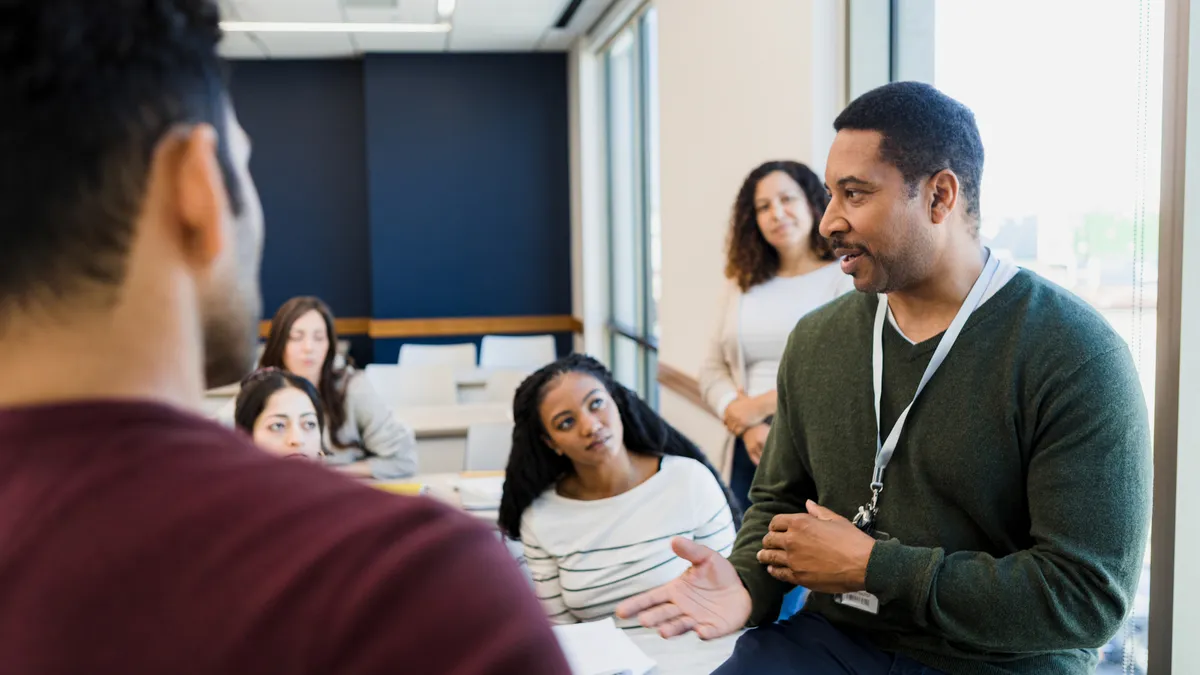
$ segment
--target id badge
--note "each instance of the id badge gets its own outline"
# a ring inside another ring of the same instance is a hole
[[[836,603],[875,615],[879,613],[879,601],[877,597],[872,594],[865,591],[860,591],[851,593],[838,594],[833,597]]]

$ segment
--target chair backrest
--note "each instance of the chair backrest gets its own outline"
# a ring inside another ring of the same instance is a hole
[[[457,387],[454,368],[446,365],[408,366],[371,364],[366,367],[365,371],[372,386],[386,402],[390,406],[418,406],[457,405]]]
[[[484,368],[526,370],[535,370],[556,360],[556,346],[554,337],[550,335],[516,336],[506,336],[488,335],[481,340],[480,366]]]
[[[519,370],[495,370],[488,373],[485,385],[484,394],[486,402],[501,403],[511,405],[516,391],[520,385],[529,375],[529,371]]]
[[[468,369],[476,367],[477,359],[477,351],[475,343],[462,343],[443,345],[406,344],[401,346],[398,362],[400,366],[410,366],[447,365],[457,369]]]
[[[468,428],[464,464],[464,471],[498,471],[506,468],[512,445],[512,436],[514,424],[510,422],[472,423]]]

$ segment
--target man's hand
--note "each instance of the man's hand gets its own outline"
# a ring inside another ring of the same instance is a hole
[[[763,548],[758,554],[758,561],[767,566],[768,572],[778,580],[825,593],[844,593],[865,590],[866,570],[875,542],[873,538],[861,531],[847,519],[809,500],[806,514],[783,514],[775,516],[770,523],[770,532],[763,538]]]
[[[736,436],[741,436],[751,427],[763,422],[767,415],[760,410],[761,407],[757,398],[746,395],[744,391],[739,390],[738,397],[727,406],[724,415],[723,422],[728,430]]]
[[[759,424],[750,428],[742,435],[742,439],[750,459],[756,467],[760,462],[770,430],[770,426],[766,424]]]
[[[691,562],[692,566],[678,578],[652,590],[622,602],[616,609],[617,616],[623,618],[637,617],[642,626],[657,629],[662,637],[670,638],[694,629],[701,639],[711,639],[730,634],[744,626],[751,613],[751,599],[732,564],[715,551],[682,537],[676,537],[671,543],[673,551],[680,557]]]

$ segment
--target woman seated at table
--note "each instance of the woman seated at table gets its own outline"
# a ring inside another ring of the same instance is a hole
[[[669,543],[674,535],[686,536],[725,555],[731,551],[740,517],[729,494],[700,450],[660,417],[635,394],[619,384],[599,362],[585,355],[571,355],[541,369],[524,381],[515,394],[513,445],[507,469],[499,516],[500,527],[508,536],[523,541],[526,560],[538,594],[552,622],[567,623],[610,617],[618,602],[677,578],[690,564],[675,555]]]
[[[267,368],[256,371],[243,380],[235,405],[234,419],[236,427],[251,436],[256,445],[269,453],[284,457],[294,457],[318,460],[324,455],[322,436],[324,428],[324,419],[318,394],[312,384],[303,378],[276,368]]]
[[[286,302],[274,316],[259,367],[277,367],[307,379],[319,392],[326,424],[326,462],[341,471],[361,478],[392,479],[410,476],[417,472],[416,444],[412,430],[395,418],[385,402],[372,388],[364,374],[350,367],[334,369],[337,338],[333,315],[325,303],[314,297],[297,297]]]

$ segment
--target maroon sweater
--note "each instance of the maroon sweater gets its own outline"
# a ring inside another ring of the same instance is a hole
[[[426,499],[397,497],[359,484],[312,463],[271,458],[234,433],[199,418],[157,405],[113,402],[52,406],[0,411],[0,670],[23,675],[93,673],[255,674],[296,673],[462,675],[568,675],[568,669],[530,587],[491,530],[467,516]]]

